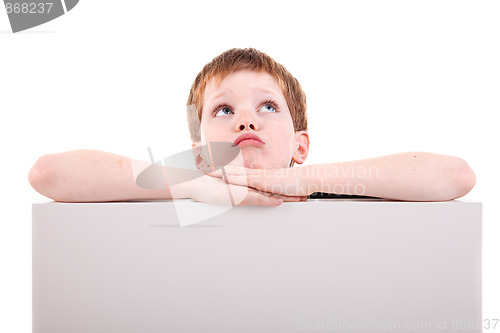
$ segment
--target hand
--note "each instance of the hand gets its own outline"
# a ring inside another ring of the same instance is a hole
[[[210,173],[209,176],[215,177],[221,179],[225,177],[228,183],[235,185],[244,186],[257,190],[269,193],[279,194],[285,196],[294,196],[305,197],[314,192],[318,191],[318,189],[311,180],[310,173],[311,169],[306,166],[301,167],[289,168],[255,169],[242,167],[230,166],[225,166],[224,170],[220,169]]]
[[[206,175],[171,187],[172,192],[175,192],[175,188],[181,187],[187,197],[191,198],[196,201],[214,204],[239,206],[248,205],[271,206],[276,206],[280,205],[284,202],[292,202],[305,201],[306,196],[289,196],[264,192],[242,185],[228,184],[221,178],[213,177]]]

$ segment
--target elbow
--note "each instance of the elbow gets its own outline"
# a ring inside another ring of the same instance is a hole
[[[50,187],[52,178],[50,169],[50,155],[44,155],[37,160],[30,170],[28,174],[28,180],[33,189],[45,196],[50,197]]]
[[[449,199],[454,199],[462,197],[469,193],[472,190],[476,183],[476,177],[473,171],[465,160],[458,157],[451,167],[450,178],[449,178],[451,183],[449,187],[452,191]]]

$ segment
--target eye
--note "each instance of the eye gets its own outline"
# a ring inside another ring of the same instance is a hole
[[[259,110],[261,112],[277,112],[278,110],[276,103],[272,101],[266,101]]]
[[[233,113],[229,107],[222,105],[220,106],[219,106],[215,109],[214,113],[216,117],[221,116],[228,115]]]

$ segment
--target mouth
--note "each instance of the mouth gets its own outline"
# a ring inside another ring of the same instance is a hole
[[[255,134],[251,133],[247,133],[247,134],[240,135],[234,142],[234,146],[244,146],[248,145],[261,146],[265,144],[260,137]]]

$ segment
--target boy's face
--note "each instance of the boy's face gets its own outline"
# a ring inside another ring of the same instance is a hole
[[[226,76],[218,87],[212,79],[207,84],[204,95],[201,124],[202,144],[209,142],[227,142],[239,147],[243,159],[238,159],[230,165],[244,166],[248,168],[271,168],[288,167],[292,159],[297,163],[303,163],[308,154],[309,139],[306,131],[295,132],[291,115],[278,83],[272,76],[265,72],[258,72],[247,70],[239,70]],[[243,135],[251,135],[251,139],[241,140],[248,137]]]

